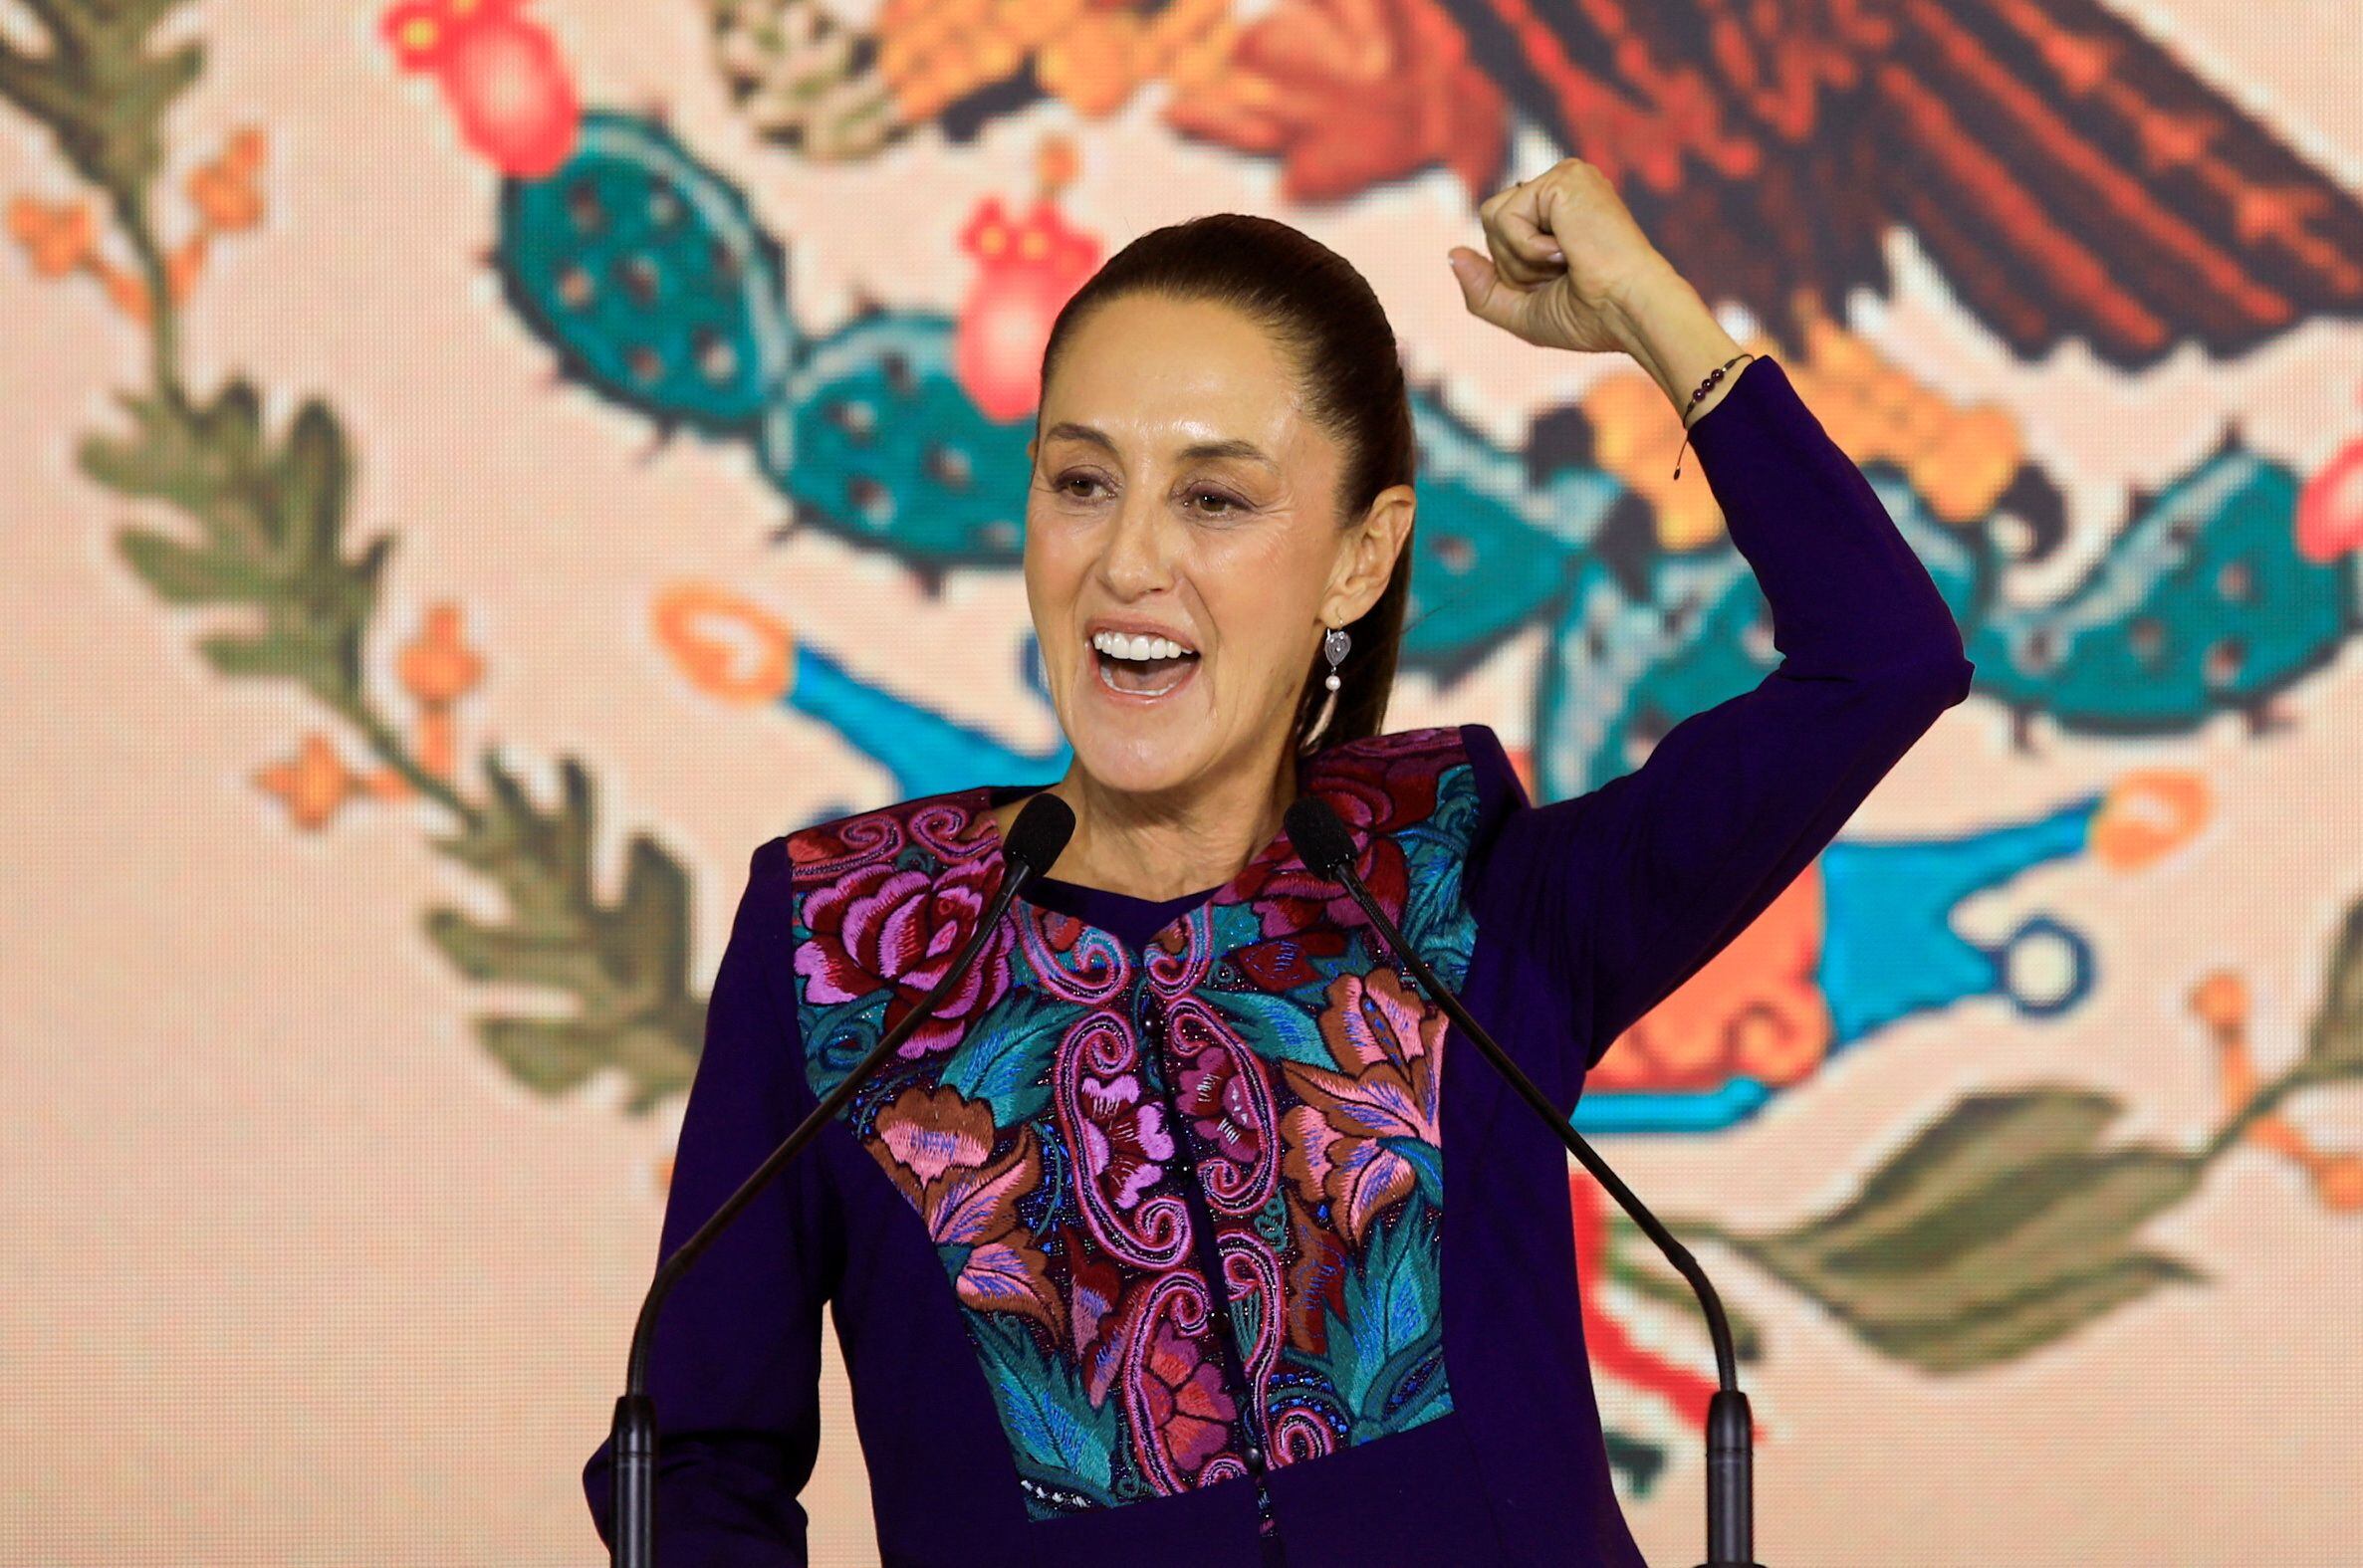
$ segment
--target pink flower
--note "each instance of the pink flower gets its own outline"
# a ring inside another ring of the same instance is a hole
[[[990,1159],[998,1134],[989,1101],[966,1099],[955,1090],[912,1085],[881,1111],[865,1146],[921,1217],[938,1248],[966,1248],[954,1285],[961,1300],[977,1310],[1015,1312],[1034,1319],[1061,1338],[1066,1330],[1059,1294],[1049,1277],[1049,1262],[1016,1215],[1016,1203],[1041,1183],[1041,1154],[1032,1128],[1022,1128],[1012,1152],[996,1163]]]
[[[1169,1318],[1158,1319],[1142,1361],[1148,1376],[1143,1379],[1143,1390],[1153,1426],[1177,1468],[1192,1475],[1225,1447],[1237,1412],[1218,1367],[1206,1360],[1200,1343],[1178,1331]]]
[[[1129,1210],[1162,1175],[1162,1163],[1176,1154],[1172,1138],[1162,1124],[1162,1105],[1142,1102],[1139,1081],[1129,1073],[1110,1079],[1082,1078],[1081,1093],[1086,1118],[1082,1125],[1085,1168],[1105,1181],[1118,1209]]]
[[[1243,1165],[1252,1165],[1264,1145],[1252,1092],[1230,1044],[1208,1041],[1179,1072],[1177,1102],[1195,1130],[1227,1160]]]
[[[1359,848],[1355,869],[1380,905],[1392,914],[1403,909],[1408,895],[1407,866],[1400,847],[1390,835],[1433,814],[1436,808],[1436,772],[1425,741],[1419,746],[1385,747],[1381,739],[1357,745],[1353,759],[1336,758],[1318,780],[1318,792],[1335,810]],[[1292,856],[1253,862],[1243,875],[1243,892],[1258,907],[1268,939],[1315,932],[1325,925],[1349,929],[1366,923],[1358,903],[1336,883],[1301,866]]]
[[[803,917],[810,934],[796,951],[796,972],[808,980],[807,1000],[823,1004],[854,1001],[891,987],[894,993],[882,1024],[891,1029],[937,985],[972,934],[990,897],[997,873],[984,858],[948,865],[938,877],[880,862],[857,866],[837,881],[814,889],[803,901]],[[1008,988],[1011,935],[1005,925],[992,934],[982,952],[941,1006],[901,1046],[902,1055],[913,1058],[957,1044],[971,1021],[991,1008]]]
[[[1359,1246],[1374,1217],[1415,1190],[1423,1164],[1434,1170],[1440,1158],[1440,1053],[1446,1018],[1411,996],[1392,972],[1380,969],[1365,976],[1341,975],[1329,987],[1319,1029],[1338,1070],[1331,1071],[1292,1061],[1283,1064],[1288,1080],[1301,1102],[1283,1117],[1284,1168],[1307,1207],[1329,1202],[1340,1229]]]

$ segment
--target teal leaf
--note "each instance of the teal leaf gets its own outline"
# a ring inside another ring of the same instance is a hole
[[[1119,1402],[1113,1399],[1094,1409],[1071,1365],[1046,1356],[1037,1346],[1021,1318],[962,1309],[1021,1472],[1045,1485],[1084,1493],[1103,1506],[1114,1506],[1112,1459],[1123,1439]]]
[[[1406,859],[1409,891],[1401,924],[1405,938],[1448,985],[1458,985],[1465,976],[1473,955],[1476,927],[1462,899],[1462,875],[1476,822],[1478,796],[1468,764],[1447,771],[1438,782],[1438,808],[1424,821],[1402,832],[1397,839]]]
[[[1028,989],[1014,989],[969,1029],[948,1062],[940,1081],[970,1099],[990,1100],[997,1125],[1007,1127],[1030,1120],[1048,1104],[1052,1065],[1063,1035],[1083,1013],[1083,1008]]]
[[[1358,1426],[1370,1429],[1356,1440],[1417,1424],[1391,1409],[1402,1386],[1440,1353],[1441,1329],[1435,1214],[1415,1197],[1388,1223],[1373,1228],[1365,1252],[1347,1271],[1342,1287],[1343,1316],[1326,1308],[1327,1348],[1323,1356],[1306,1358],[1327,1376]],[[1449,1395],[1440,1395],[1440,1409],[1433,1398],[1415,1399],[1411,1405],[1432,1415],[1450,1409]]]
[[[876,1046],[883,1033],[882,1019],[891,992],[883,990],[814,1012],[807,1012],[802,1020],[805,1049],[815,1054],[820,1073],[814,1085],[817,1095],[827,1096]]]
[[[1335,1071],[1336,1062],[1321,1035],[1317,1015],[1287,997],[1258,992],[1222,993],[1209,992],[1201,994],[1234,1029],[1262,1055]]]
[[[1213,948],[1219,953],[1228,953],[1243,947],[1251,946],[1263,940],[1261,917],[1251,902],[1219,903],[1209,906]]]
[[[1404,1136],[1386,1136],[1379,1140],[1382,1147],[1402,1159],[1411,1166],[1417,1178],[1419,1195],[1431,1208],[1440,1211],[1443,1206],[1443,1152],[1439,1147],[1420,1139]]]

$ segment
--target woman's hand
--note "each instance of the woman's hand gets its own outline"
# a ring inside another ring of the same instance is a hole
[[[1742,351],[1693,289],[1645,236],[1612,185],[1594,165],[1570,156],[1543,173],[1495,194],[1479,208],[1491,260],[1469,247],[1454,247],[1449,255],[1471,314],[1536,345],[1587,352],[1625,351],[1646,368],[1687,419],[1695,423],[1735,382],[1730,373],[1694,408],[1688,395],[1713,369]]]
[[[1613,187],[1596,167],[1578,158],[1566,158],[1543,173],[1495,194],[1479,208],[1491,261],[1464,245],[1449,253],[1471,313],[1539,346],[1594,352],[1627,349],[1626,301],[1639,283],[1674,270],[1643,234]]]

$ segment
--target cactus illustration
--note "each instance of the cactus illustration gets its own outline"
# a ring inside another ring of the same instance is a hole
[[[2269,699],[2336,654],[2356,625],[2350,554],[2324,563],[2299,554],[2292,529],[2300,489],[2294,475],[2245,448],[2227,430],[2213,454],[2154,497],[2136,497],[2133,519],[2076,585],[2052,603],[1994,610],[1970,629],[1968,640],[1980,687],[2020,714],[2041,710],[2066,728],[2120,734],[2185,732],[2216,711],[2237,710],[2257,730],[2274,721]]]
[[[513,311],[557,350],[562,373],[645,414],[666,430],[687,424],[715,436],[759,441],[795,361],[796,334],[786,309],[785,259],[781,248],[755,221],[739,191],[698,166],[667,133],[649,122],[594,113],[584,116],[571,158],[549,178],[503,181],[495,265]]]
[[[650,118],[588,112],[572,158],[544,178],[505,178],[495,263],[520,319],[557,353],[563,374],[658,425],[751,444],[759,470],[791,506],[791,522],[888,553],[930,585],[957,567],[1011,567],[1019,559],[1031,420],[986,413],[961,317],[868,306],[829,334],[808,337],[794,326],[782,247],[761,230],[739,188]],[[1422,501],[1404,664],[1451,679],[1537,622],[1551,631],[1531,719],[1537,793],[1569,798],[1631,769],[1671,722],[1753,687],[1775,665],[1767,605],[1745,561],[1718,529],[1691,540],[1630,441],[1579,408],[1537,419],[1522,449],[1506,448],[1451,411],[1431,384],[1413,389]],[[2104,733],[2190,729],[2223,710],[2260,718],[2272,697],[2336,655],[2357,617],[2352,558],[2309,560],[2293,544],[2298,477],[2227,433],[2214,453],[2156,496],[2136,496],[2130,519],[2081,586],[2048,605],[2005,606],[1996,590],[2029,494],[2050,489],[2012,455],[2017,481],[1937,506],[1918,486],[1913,462],[1881,454],[1861,466],[1961,621],[1983,691],[2020,721],[2039,711],[2065,729]],[[990,402],[1006,407],[1020,367],[1002,366]]]

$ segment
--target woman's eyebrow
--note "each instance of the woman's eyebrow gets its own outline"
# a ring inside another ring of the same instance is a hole
[[[1184,460],[1236,458],[1258,463],[1276,470],[1281,466],[1259,447],[1245,439],[1231,439],[1194,443],[1181,449],[1179,456]],[[1093,427],[1072,421],[1060,421],[1045,432],[1045,440],[1069,438],[1099,447],[1112,455],[1116,452],[1115,444],[1105,433]]]

